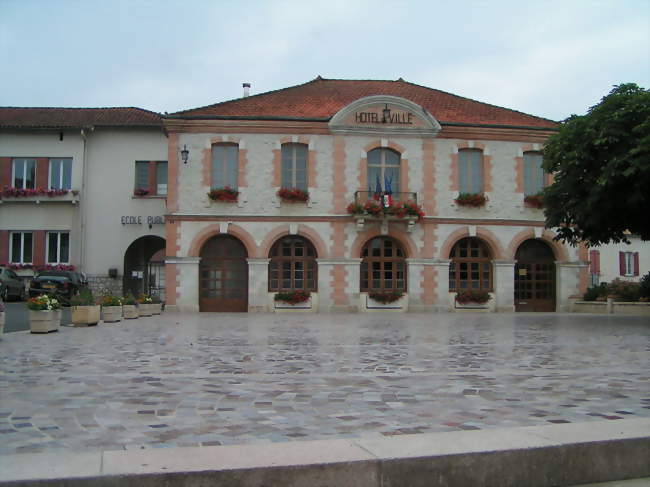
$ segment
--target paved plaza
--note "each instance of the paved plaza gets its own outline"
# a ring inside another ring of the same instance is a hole
[[[552,314],[399,314],[385,313],[346,315],[284,314],[196,314],[166,313],[161,316],[84,328],[62,327],[59,332],[41,336],[23,332],[4,334],[0,343],[0,453],[138,449],[402,435],[407,434],[650,417],[650,321],[646,317]]]

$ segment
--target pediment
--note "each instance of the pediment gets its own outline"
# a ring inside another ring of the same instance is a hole
[[[409,100],[399,97],[384,95],[378,95],[361,98],[351,103],[336,113],[329,122],[330,130],[334,133],[366,135],[406,135],[434,137],[442,129],[437,120],[426,110],[421,106]]]

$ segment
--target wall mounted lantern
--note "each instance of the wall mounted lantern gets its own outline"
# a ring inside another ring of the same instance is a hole
[[[184,146],[182,150],[180,151],[181,157],[182,160],[184,164],[187,164],[189,155],[189,151],[184,143]]]

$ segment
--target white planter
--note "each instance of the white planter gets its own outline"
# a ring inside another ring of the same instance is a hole
[[[124,319],[136,319],[140,316],[139,315],[138,309],[136,305],[123,305],[122,307],[123,315]]]
[[[154,315],[161,315],[162,305],[161,303],[153,303],[149,305],[151,308],[153,316]]]
[[[404,308],[405,304],[405,299],[406,295],[404,295],[396,301],[389,303],[383,303],[370,298],[367,294],[366,296],[365,305],[366,309],[373,310],[371,309],[386,310],[400,310]]]
[[[28,310],[28,317],[30,325],[30,329],[31,333],[47,333],[55,331],[58,331],[61,320],[61,310],[51,310],[49,311],[45,310],[41,311],[33,310]]]
[[[98,324],[100,320],[101,305],[96,305],[94,306],[71,306],[71,321],[74,326],[94,326]]]
[[[102,308],[103,322],[117,322],[121,321],[122,317],[122,306],[104,306]]]
[[[310,295],[309,299],[303,302],[294,304],[288,303],[284,301],[274,301],[274,308],[277,309],[291,310],[292,309],[300,310],[311,309],[312,307],[312,298]]]
[[[152,307],[151,309],[152,304],[145,303],[142,303],[138,304],[138,312],[139,316],[146,317],[150,317],[153,313]]]

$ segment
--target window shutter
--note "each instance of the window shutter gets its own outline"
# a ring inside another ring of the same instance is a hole
[[[619,265],[620,275],[623,276],[625,275],[625,253],[623,252],[619,252]]]
[[[600,274],[600,255],[598,250],[591,250],[590,252],[591,274]]]
[[[633,254],[634,262],[634,276],[639,276],[639,270],[640,272],[639,265],[639,254],[640,253],[636,252]]]

